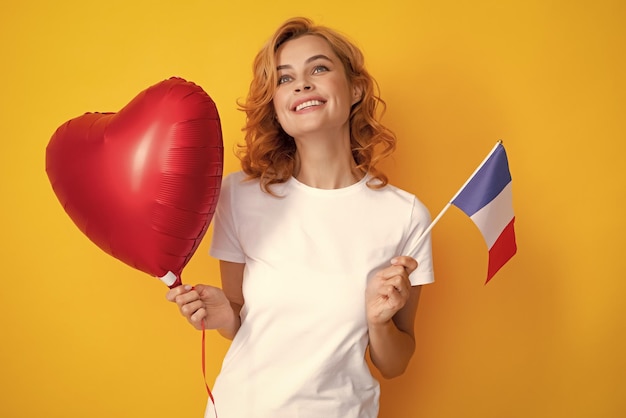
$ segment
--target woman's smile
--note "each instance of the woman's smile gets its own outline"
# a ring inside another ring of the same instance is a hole
[[[307,110],[316,107],[321,106],[325,104],[325,101],[318,99],[305,99],[305,101],[300,100],[298,103],[297,101],[294,110],[295,112],[299,112],[303,110]]]

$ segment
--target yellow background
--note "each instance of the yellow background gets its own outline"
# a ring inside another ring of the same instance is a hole
[[[2,289],[0,293],[0,417],[200,417],[204,409],[206,394],[200,368],[200,337],[165,299],[166,286],[105,254],[80,233],[58,203],[44,171],[45,148],[54,130],[68,119],[90,111],[117,111],[143,89],[175,74],[200,84],[215,100],[221,113],[226,149],[226,173],[239,167],[231,148],[241,137],[242,116],[234,102],[246,93],[254,54],[280,22],[293,15],[306,15],[345,32],[362,47],[389,107],[384,120],[401,138],[397,154],[385,166],[394,183],[418,195],[435,216],[500,137],[508,151],[512,176],[519,253],[485,286],[487,251],[477,228],[457,209],[452,207],[433,231],[436,283],[424,289],[416,326],[420,346],[405,375],[383,383],[381,418],[619,417],[626,415],[626,371],[624,255],[626,63],[625,1],[426,1],[422,0],[279,2],[253,0],[193,1],[39,1],[4,3],[1,13],[0,169]],[[186,282],[218,283],[216,264],[207,254],[206,238],[182,276]],[[211,385],[228,344],[212,332],[207,336],[208,380]]]

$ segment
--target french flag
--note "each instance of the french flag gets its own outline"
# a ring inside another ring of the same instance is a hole
[[[499,269],[514,256],[517,250],[514,228],[515,219],[512,202],[511,175],[509,169],[508,159],[504,147],[500,141],[457,194],[450,202],[471,218],[481,232],[489,250],[489,260],[486,284],[492,278]]]

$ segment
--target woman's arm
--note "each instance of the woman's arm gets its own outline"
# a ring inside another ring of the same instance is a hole
[[[242,283],[245,264],[220,261],[220,268],[223,290],[217,287],[199,284],[193,287],[188,285],[179,286],[168,291],[166,298],[177,304],[182,315],[197,329],[216,329],[225,337],[232,340],[240,327],[240,319],[239,315],[243,302]]]
[[[222,286],[224,293],[229,301],[233,311],[234,316],[232,325],[230,327],[219,329],[220,334],[229,339],[232,340],[238,331],[241,324],[240,316],[240,312],[244,303],[243,290],[242,292],[243,275],[245,267],[245,263],[236,263],[220,260],[220,270]]]
[[[392,265],[378,272],[369,282],[366,292],[366,302],[369,337],[369,349],[372,362],[385,378],[392,378],[401,375],[405,370],[415,350],[414,321],[418,304],[421,286],[411,286],[408,276],[417,266],[417,262],[409,257],[397,257],[392,260]]]

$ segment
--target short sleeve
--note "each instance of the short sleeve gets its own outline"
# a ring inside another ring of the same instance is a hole
[[[431,218],[429,211],[417,198],[414,198],[408,235],[401,253],[415,258],[418,263],[418,267],[409,277],[413,286],[431,283],[434,282],[434,276],[430,233],[420,241],[421,236],[430,224]]]
[[[238,182],[234,175],[229,175],[223,180],[219,198],[213,221],[213,236],[209,253],[212,256],[218,259],[226,261],[241,263],[245,263],[245,256],[238,238],[236,216],[235,212],[236,204],[236,187]]]

